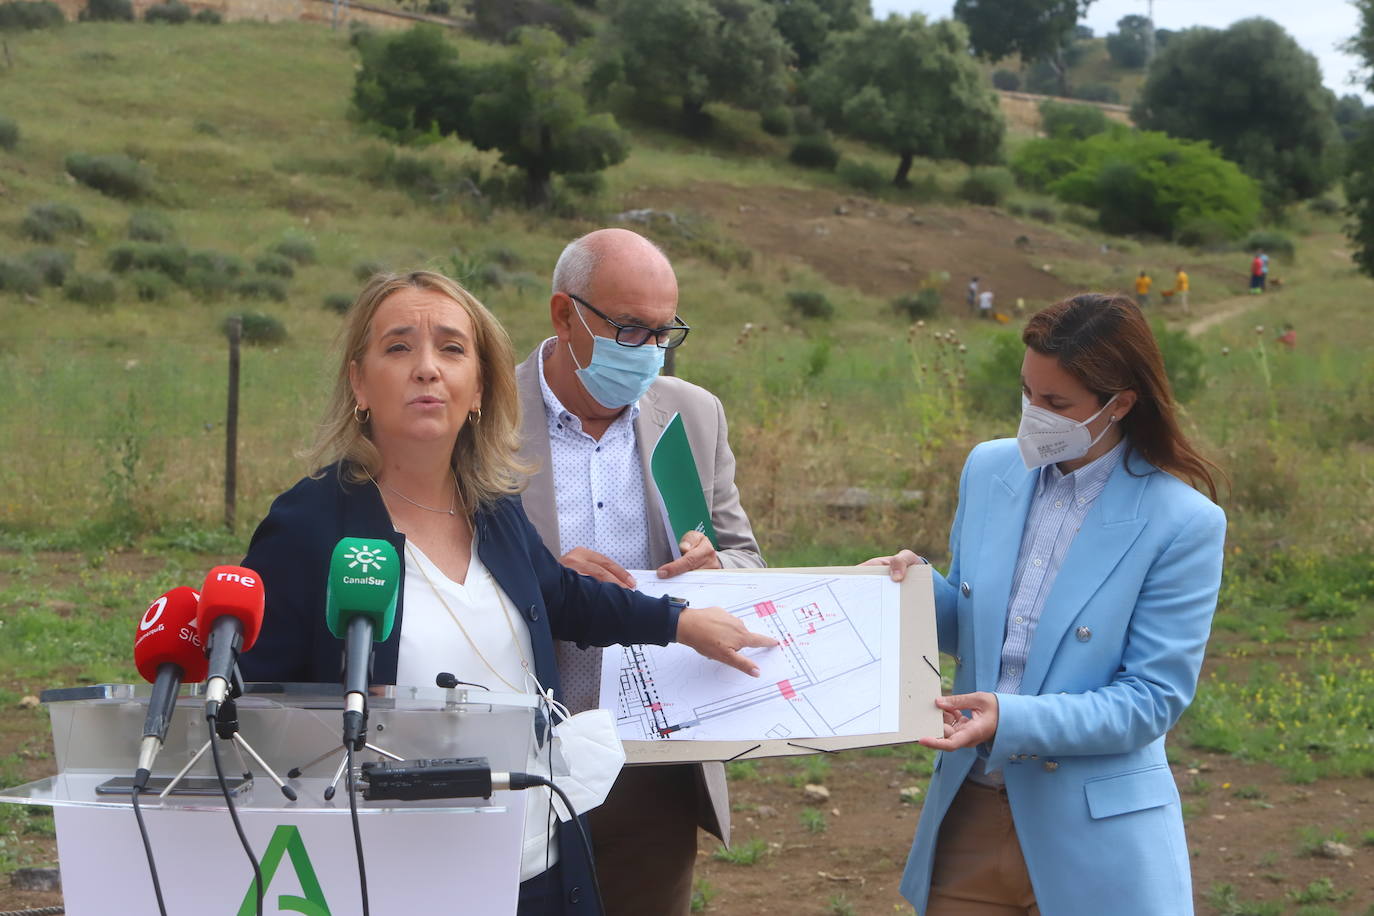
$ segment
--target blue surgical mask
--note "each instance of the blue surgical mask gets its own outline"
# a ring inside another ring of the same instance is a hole
[[[620,408],[635,402],[646,393],[664,364],[664,350],[650,342],[636,348],[622,346],[613,339],[592,334],[593,350],[590,362],[586,367],[577,366],[576,375],[593,399],[608,409]],[[590,334],[590,329],[581,313],[580,307],[574,302],[574,309]],[[576,366],[577,360],[569,342],[569,351]]]

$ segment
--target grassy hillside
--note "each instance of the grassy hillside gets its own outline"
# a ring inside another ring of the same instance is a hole
[[[522,354],[546,334],[547,275],[563,243],[592,227],[618,222],[647,232],[673,255],[693,336],[680,353],[679,373],[718,392],[729,415],[743,501],[773,565],[851,562],[904,545],[943,557],[959,467],[972,442],[1015,432],[1020,316],[1080,289],[1126,290],[1142,268],[1155,277],[1154,305],[1190,431],[1227,472],[1221,501],[1230,519],[1227,574],[1200,699],[1177,733],[1176,759],[1196,777],[1185,785],[1199,901],[1215,899],[1214,912],[1283,912],[1288,902],[1330,901],[1360,913],[1373,896],[1368,807],[1354,808],[1374,771],[1374,718],[1368,700],[1374,606],[1374,324],[1368,316],[1374,284],[1354,272],[1337,218],[1299,209],[1288,217],[1297,257],[1274,262],[1283,288],[1256,299],[1245,295],[1244,251],[1193,252],[1152,240],[1105,237],[1091,227],[1092,213],[1018,192],[1002,208],[961,206],[954,192],[969,170],[951,163],[918,162],[911,189],[861,193],[838,175],[808,172],[786,163],[787,142],[761,133],[755,115],[718,108],[715,136],[692,140],[636,121],[632,155],[592,198],[564,190],[553,212],[524,213],[472,192],[501,174],[494,157],[451,140],[399,154],[347,120],[355,58],[343,36],[315,26],[239,24],[211,28],[92,24],[7,38],[12,66],[0,76],[0,112],[21,126],[17,148],[0,152],[0,259],[24,258],[41,246],[20,232],[29,207],[50,202],[77,207],[91,228],[45,244],[70,254],[79,273],[106,272],[136,209],[162,213],[186,249],[256,261],[282,239],[309,240],[316,259],[296,267],[284,301],[194,294],[174,283],[155,301],[139,301],[135,279],[117,275],[115,301],[100,308],[70,301],[60,288],[0,296],[0,594],[0,783],[13,784],[51,771],[46,721],[19,698],[78,680],[132,680],[127,645],[134,604],[170,585],[191,582],[216,560],[234,560],[271,499],[308,469],[300,457],[325,399],[338,317],[324,297],[354,294],[371,268],[428,266],[459,275],[501,316]],[[795,873],[860,875],[848,891],[867,912],[889,911],[909,829],[884,791],[927,775],[929,760],[906,752],[837,761],[834,781],[870,779],[874,811],[843,802],[855,831],[816,841],[825,817],[788,839],[741,808],[735,834],[761,855],[785,839]],[[225,381],[224,316],[247,308],[280,320],[286,341],[244,351],[237,528],[220,531]],[[711,912],[760,912],[749,893],[801,912],[835,891],[766,875],[746,873],[728,860],[708,864]],[[74,182],[63,166],[70,153],[125,153],[152,170],[149,198],[122,202]],[[14,809],[0,812],[0,870],[52,860],[51,819]],[[976,273],[995,293],[1006,324],[972,320],[963,307],[962,286]],[[771,784],[775,807],[797,773],[766,766],[734,772],[742,797]],[[1178,264],[1192,274],[1193,310],[1159,300]],[[1315,838],[1363,838],[1352,861],[1311,855]],[[895,157],[844,142],[845,157],[890,176]],[[891,303],[927,287],[940,307],[920,320]],[[808,318],[789,302],[822,295],[834,314]],[[1218,788],[1196,774],[1202,754],[1228,768]],[[1293,324],[1296,348],[1276,342],[1277,328]],[[468,56],[500,52],[465,40]],[[855,911],[840,895],[831,909]]]

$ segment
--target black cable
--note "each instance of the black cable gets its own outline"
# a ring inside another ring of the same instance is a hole
[[[264,889],[260,865],[251,848],[238,816],[224,773],[216,739],[216,716],[207,715],[207,722],[209,727],[210,747],[217,778],[237,835],[253,869],[255,885],[256,916],[263,916]]]
[[[150,876],[161,916],[167,916],[167,914],[157,869],[149,837],[140,807],[139,799],[141,788],[136,781],[131,790],[132,805],[149,867]]]
[[[346,743],[346,790],[348,795],[359,877],[363,916],[370,916],[368,891],[364,857],[356,800],[356,783],[353,777],[353,747],[351,743]]]
[[[563,790],[546,778],[534,773],[510,773],[512,788],[523,788],[536,785],[547,787],[557,794],[569,813],[572,821],[576,827],[587,857],[593,890],[597,900],[599,909],[605,911],[595,865],[595,861],[589,837],[584,826]],[[527,784],[526,786],[517,785],[518,777],[523,777]]]

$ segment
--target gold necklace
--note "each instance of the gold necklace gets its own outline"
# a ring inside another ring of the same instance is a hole
[[[451,466],[450,470],[454,483],[454,490],[449,509],[431,507],[420,503],[408,497],[388,484],[384,483],[378,483],[371,473],[365,470],[370,480],[377,486],[384,487],[389,491],[412,505],[427,511],[456,516],[458,489],[458,484],[456,478],[456,473]]]
[[[512,684],[496,669],[483,653],[429,576],[408,540],[405,546],[416,566],[434,594],[478,657],[487,668],[513,693],[525,693],[523,689]],[[499,583],[497,583],[498,603],[501,607],[514,645],[519,655],[522,669],[528,674],[530,670],[530,664],[524,653],[517,635],[509,612],[501,596]]]

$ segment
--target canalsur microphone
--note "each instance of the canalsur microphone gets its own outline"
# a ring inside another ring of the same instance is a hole
[[[154,686],[149,700],[134,782],[140,790],[146,787],[152,764],[166,737],[182,681],[199,682],[205,679],[208,665],[196,624],[200,596],[193,589],[183,586],[171,590],[154,601],[139,621],[134,641],[134,661],[140,675]]]
[[[239,653],[251,649],[260,631],[264,610],[264,593],[261,578],[258,573],[248,568],[236,566],[217,566],[207,574],[197,611],[197,627],[205,644],[208,657],[206,718],[217,717],[221,705],[227,696]]]
[[[343,743],[360,750],[373,644],[389,638],[394,625],[400,572],[398,556],[393,546],[386,540],[346,537],[336,543],[329,568],[326,607],[327,625],[333,636],[345,639],[344,675],[345,707],[343,718]]]

